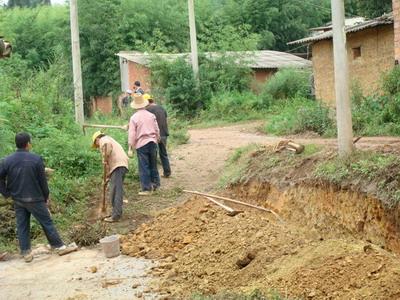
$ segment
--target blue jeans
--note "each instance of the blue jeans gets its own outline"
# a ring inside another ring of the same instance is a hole
[[[169,160],[167,150],[167,137],[165,136],[166,137],[161,137],[161,141],[162,142],[158,143],[159,153],[160,158],[163,169],[163,175],[168,177],[169,176],[171,175],[171,172]]]
[[[152,191],[160,186],[160,179],[157,167],[157,144],[153,142],[149,142],[149,143],[137,149],[136,148],[138,160],[139,174],[140,179],[141,187],[143,191]]]
[[[51,247],[56,248],[60,247],[64,245],[54,225],[50,215],[49,211],[45,202],[44,201],[27,203],[14,201],[14,205],[16,218],[17,228],[17,233],[20,249],[22,255],[29,254],[31,250],[30,235],[30,219],[31,213],[42,227],[43,230]]]

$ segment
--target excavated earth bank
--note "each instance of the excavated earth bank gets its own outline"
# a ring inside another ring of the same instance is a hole
[[[285,221],[280,223],[271,214],[251,209],[233,217],[228,216],[220,209],[201,197],[194,197],[180,206],[164,210],[150,224],[144,224],[134,232],[122,238],[122,251],[131,256],[157,259],[161,263],[152,272],[161,277],[161,283],[155,283],[153,290],[169,293],[173,299],[189,297],[193,292],[213,294],[229,291],[248,293],[257,288],[265,292],[276,291],[285,297],[299,299],[400,299],[400,265],[399,210],[395,207],[389,208],[376,198],[352,189],[343,189],[336,185],[320,184],[305,180],[291,180],[287,175],[270,178],[255,176],[256,172],[249,172],[253,175],[231,186],[227,194],[238,199],[275,209]],[[282,184],[285,180],[291,184]]]

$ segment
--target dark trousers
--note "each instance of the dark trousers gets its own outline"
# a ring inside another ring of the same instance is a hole
[[[171,175],[171,170],[168,156],[167,149],[167,137],[161,137],[161,140],[159,144],[158,142],[159,154],[163,170],[163,175],[168,177],[169,176]]]
[[[115,221],[116,220],[120,219],[122,215],[123,197],[124,194],[123,185],[125,175],[127,172],[127,168],[123,167],[118,167],[111,173],[110,180],[110,198],[112,206],[112,217]]]
[[[30,236],[30,219],[31,213],[40,224],[44,232],[51,247],[56,248],[60,247],[64,245],[54,225],[50,215],[49,211],[45,202],[44,201],[27,203],[19,202],[14,202],[17,227],[17,233],[20,249],[22,255],[29,254],[31,249]]]
[[[160,179],[159,174],[157,168],[157,144],[153,142],[149,142],[149,143],[137,149],[136,148],[138,160],[139,174],[141,185],[142,191],[151,191],[156,188],[160,187]]]

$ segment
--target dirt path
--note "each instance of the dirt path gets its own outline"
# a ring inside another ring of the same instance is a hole
[[[171,179],[163,180],[162,185],[167,188],[178,187],[207,191],[214,188],[226,161],[230,154],[237,148],[254,143],[258,143],[266,145],[273,145],[284,138],[280,137],[268,136],[258,132],[257,128],[263,124],[259,122],[253,122],[244,124],[214,128],[200,129],[196,129],[190,130],[190,140],[188,144],[180,146],[172,154],[172,163],[173,175]],[[386,137],[371,137],[367,138],[363,138],[356,144],[358,148],[363,148],[390,147],[395,146],[400,149],[400,138]],[[338,145],[336,139],[311,138],[299,136],[286,137],[302,144],[311,144],[328,145],[334,148]]]
[[[8,299],[137,299],[146,289],[146,285],[151,278],[147,274],[152,265],[152,261],[141,259],[130,258],[123,256],[112,259],[105,259],[100,250],[96,248],[83,250],[64,257],[48,254],[38,254],[32,264],[26,264],[19,259],[15,259],[5,262],[0,262],[0,282],[1,298]],[[162,179],[162,191],[148,199],[139,198],[132,192],[128,197],[129,203],[126,207],[124,220],[119,225],[111,230],[120,232],[136,228],[140,222],[135,216],[142,211],[148,211],[150,206],[155,210],[176,204],[177,198],[183,199],[179,194],[174,194],[174,190],[181,188],[204,191],[209,191],[215,188],[216,183],[227,159],[232,152],[239,147],[254,143],[269,144],[274,144],[282,138],[265,136],[256,131],[260,123],[255,122],[246,124],[214,128],[189,130],[191,138],[188,144],[177,147],[170,155],[173,175],[167,179]],[[358,147],[375,147],[383,145],[396,146],[400,145],[400,138],[366,138],[357,143]],[[298,142],[330,145],[335,146],[336,139],[320,139],[294,138]],[[106,286],[111,279],[118,279],[118,284]],[[144,299],[152,299],[156,296],[146,293]],[[98,272],[92,273],[91,267],[96,267]],[[142,216],[143,221],[147,220],[146,216]]]

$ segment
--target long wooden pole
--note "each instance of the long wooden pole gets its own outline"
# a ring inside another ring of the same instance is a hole
[[[219,206],[225,210],[226,210],[229,216],[234,216],[243,211],[239,211],[235,210],[232,208],[219,202],[212,198],[207,196],[203,196],[211,202]]]
[[[276,212],[266,208],[254,205],[244,202],[232,199],[225,197],[220,196],[206,193],[199,192],[197,191],[183,190],[183,192],[194,194],[198,195],[211,197],[214,198],[223,200],[241,205],[254,208],[260,210],[271,213],[272,214],[279,220],[282,222],[284,222],[283,221]]]

